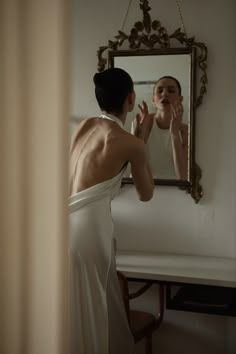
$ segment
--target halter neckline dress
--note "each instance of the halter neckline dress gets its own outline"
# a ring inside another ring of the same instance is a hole
[[[123,168],[120,173],[112,178],[79,192],[69,198],[69,221],[70,233],[69,248],[70,270],[70,314],[71,354],[133,354],[134,343],[127,319],[116,271],[113,231],[113,224],[110,205],[111,201],[118,192],[120,188],[121,181],[125,168]],[[122,127],[122,122],[116,117],[103,113],[99,118],[112,120]]]

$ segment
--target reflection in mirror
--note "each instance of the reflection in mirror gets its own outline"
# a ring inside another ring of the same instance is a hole
[[[135,117],[139,110],[138,106],[144,101],[147,103],[152,122],[151,129],[147,142],[147,151],[154,178],[158,180],[186,181],[190,180],[190,160],[191,162],[190,144],[193,108],[191,102],[193,84],[191,79],[192,77],[192,52],[188,50],[178,49],[166,51],[151,51],[149,55],[141,53],[136,55],[133,52],[131,57],[127,51],[109,52],[109,61],[111,66],[122,68],[129,72],[134,82],[134,87],[136,94],[136,110],[128,116],[125,127],[127,131],[131,131],[135,129]],[[132,177],[128,171],[126,177]]]
[[[207,46],[193,37],[188,37],[184,29],[178,28],[170,34],[159,20],[150,18],[150,8],[148,0],[140,0],[139,6],[142,12],[142,20],[135,22],[129,33],[119,30],[117,35],[105,45],[100,46],[97,52],[98,62],[98,71],[103,71],[107,65],[124,68],[131,75],[135,83],[135,89],[137,96],[137,107],[144,99],[147,103],[150,113],[153,119],[153,123],[147,145],[149,156],[153,171],[155,184],[177,186],[191,194],[197,204],[204,193],[200,184],[201,174],[201,169],[195,161],[195,110],[202,102],[207,90]],[[181,92],[178,105],[174,105],[175,110],[174,115],[179,117],[179,129],[171,123],[170,115],[162,113],[167,108],[168,102],[163,102],[162,107],[158,102],[157,94],[153,96],[155,83],[163,76],[172,76],[180,82]],[[129,116],[126,128],[129,132],[132,127],[132,120],[135,116]],[[132,177],[129,172],[127,177],[123,179],[123,183],[133,183]],[[178,152],[182,149],[182,153]]]

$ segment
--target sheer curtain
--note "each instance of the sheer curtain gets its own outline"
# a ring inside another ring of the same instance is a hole
[[[67,173],[69,98],[69,20],[69,0],[1,0],[0,5],[0,123],[0,333],[0,354],[67,354],[67,202]]]

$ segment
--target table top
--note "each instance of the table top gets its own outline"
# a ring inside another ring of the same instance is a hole
[[[169,282],[183,283],[198,284],[216,286],[220,286],[236,288],[236,259],[219,257],[203,256],[193,256],[185,255],[165,254],[124,251],[118,251],[116,258],[117,269],[125,274],[128,278],[153,280]]]

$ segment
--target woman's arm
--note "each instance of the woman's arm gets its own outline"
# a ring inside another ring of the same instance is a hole
[[[135,186],[138,194],[141,201],[147,201],[151,199],[153,195],[154,189],[154,182],[152,172],[149,164],[148,157],[146,151],[146,143],[149,137],[153,124],[153,115],[149,114],[148,107],[144,100],[141,105],[139,105],[140,112],[136,116],[135,124],[133,124],[132,129],[132,134],[136,137],[130,137],[129,144],[129,160],[131,164],[131,171]]]
[[[131,171],[135,186],[138,194],[141,201],[147,201],[151,199],[153,195],[154,189],[154,182],[152,172],[149,164],[148,157],[146,151],[146,143],[150,134],[152,128],[153,122],[153,115],[150,115],[148,109],[147,103],[143,101],[142,105],[139,105],[140,112],[136,116],[135,126],[134,124],[132,134],[136,137],[130,137],[129,152],[129,160],[131,164]]]
[[[187,159],[188,155],[187,153],[187,149],[185,149],[181,141],[180,132],[177,134],[171,134],[172,149],[175,172],[178,179],[183,180],[187,180],[187,171],[188,173],[187,164],[188,160]]]
[[[146,151],[146,146],[144,142],[140,139],[134,139],[137,140],[133,142],[133,146],[130,150],[129,160],[131,164],[131,171],[135,186],[138,194],[141,201],[146,201],[150,200],[153,196],[154,188],[154,182]]]
[[[153,122],[154,118],[153,114],[149,114],[148,107],[145,101],[144,102],[143,100],[142,105],[138,105],[140,111],[141,112],[136,115],[136,118],[132,125],[132,134],[141,139],[146,143],[147,143],[150,134],[153,126]]]
[[[183,108],[181,102],[172,107],[173,111],[172,117],[170,125],[170,130],[172,147],[174,166],[176,175],[178,179],[183,180],[187,180],[188,174],[188,131],[186,131],[187,126],[184,124],[182,124],[182,120]]]

